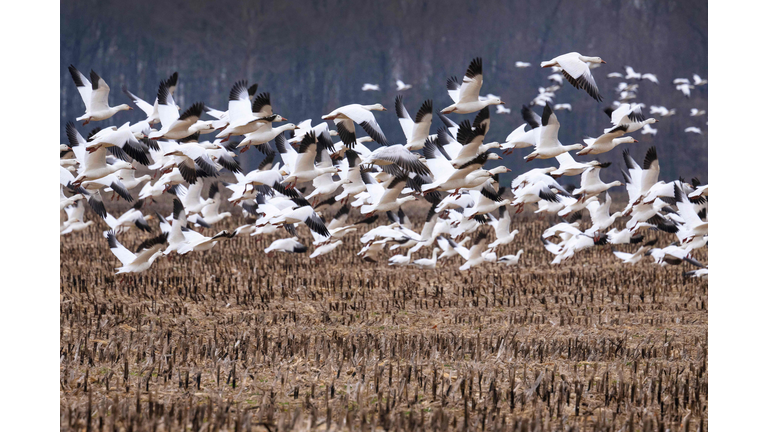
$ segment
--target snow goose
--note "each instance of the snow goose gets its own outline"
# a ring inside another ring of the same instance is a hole
[[[106,217],[106,212],[100,192],[104,188],[109,187],[118,196],[129,202],[133,201],[132,197],[119,179],[114,173],[94,180],[87,180],[81,183],[81,188],[88,193],[88,202],[91,207],[100,217]]]
[[[473,245],[466,253],[462,253],[463,251],[456,249],[466,261],[458,270],[463,271],[470,270],[472,267],[483,264],[485,261],[483,253],[487,239],[487,233],[481,232],[475,239]]]
[[[345,155],[348,162],[348,170],[346,176],[347,182],[341,184],[343,191],[334,198],[338,201],[344,201],[361,193],[367,190],[365,183],[363,180],[363,174],[361,171],[360,158],[356,151],[352,150],[346,150]]]
[[[625,133],[631,133],[641,129],[644,125],[657,123],[659,121],[654,118],[645,119],[641,112],[642,106],[641,104],[629,104],[625,103],[620,105],[615,109],[608,107],[603,111],[609,116],[614,127],[604,129],[605,134],[614,129],[616,126],[627,125]]]
[[[87,152],[93,152],[102,147],[107,147],[110,152],[121,159],[127,160],[126,154],[134,160],[145,166],[150,163],[147,153],[148,148],[142,143],[137,140],[131,130],[130,122],[127,122],[119,128],[112,127],[99,130],[96,134],[92,132],[85,147]]]
[[[702,130],[700,128],[691,126],[692,127],[687,127],[684,131],[684,132],[689,133],[702,134]]]
[[[468,218],[493,212],[501,207],[508,205],[512,202],[508,199],[502,199],[501,196],[504,192],[504,188],[502,188],[498,191],[492,186],[496,181],[492,178],[486,181],[481,188],[480,191],[472,190],[469,191],[471,195],[476,195],[475,204],[464,211],[464,216]]]
[[[622,73],[618,72],[612,72],[608,74],[607,73],[607,78],[618,78],[623,79],[624,77],[624,75]]]
[[[259,128],[252,132],[247,134],[245,137],[235,148],[241,148],[241,153],[245,152],[251,146],[258,146],[267,143],[283,133],[283,132],[296,130],[297,126],[292,123],[287,123],[278,127],[273,127],[272,122],[267,122],[269,123],[262,124]],[[283,118],[277,115],[277,118],[281,119]]]
[[[566,176],[573,176],[582,174],[587,169],[599,163],[599,161],[590,161],[585,163],[577,162],[567,151],[555,157],[559,164],[559,167],[555,170],[550,172],[550,175],[555,178],[565,175]]]
[[[692,108],[690,114],[690,116],[701,116],[705,114],[706,114],[706,110],[700,110],[696,108]]]
[[[86,228],[94,223],[92,220],[84,221],[85,206],[82,199],[75,204],[64,209],[67,215],[67,219],[60,228],[60,235],[65,235],[74,232],[86,229]]]
[[[375,164],[384,167],[388,165],[395,165],[405,172],[423,175],[428,175],[432,174],[429,168],[420,161],[418,156],[408,150],[401,144],[383,146],[378,148],[363,159],[362,164]]]
[[[684,84],[677,84],[676,89],[682,92],[686,97],[690,97],[690,91],[695,87],[691,85],[686,83],[682,83]]]
[[[496,105],[505,104],[498,98],[489,98],[483,101],[479,100],[479,93],[483,83],[482,59],[479,56],[471,61],[462,81],[455,77],[449,78],[447,82],[448,94],[455,103],[441,110],[443,114],[451,113],[466,114],[478,111],[490,105]]]
[[[512,110],[501,105],[497,105],[496,108],[496,114],[510,114]]]
[[[435,153],[428,150],[424,152],[429,164],[431,155],[435,160],[435,163],[444,161],[443,166],[447,163],[447,167],[442,171],[438,171],[432,183],[424,184],[421,191],[425,194],[432,191],[448,191],[453,190],[454,194],[458,194],[460,189],[471,189],[481,185],[494,175],[509,172],[508,168],[501,166],[488,170],[480,168],[489,160],[498,160],[502,158],[494,153],[482,153],[473,160],[462,166],[457,169],[453,168],[448,161],[444,158],[437,157]]]
[[[685,262],[687,262],[695,266],[703,268],[705,266],[689,255],[692,249],[690,246],[686,247],[682,247],[676,243],[674,243],[662,249],[656,248],[651,249],[645,253],[651,256],[656,264],[663,266],[670,265],[679,265]]]
[[[136,178],[136,166],[132,163],[132,168],[125,168],[116,172],[117,176],[128,190],[132,189],[139,186],[145,182],[151,180],[151,176],[147,174]]]
[[[339,136],[343,143],[351,148],[356,145],[355,123],[361,126],[366,133],[378,143],[386,146],[388,143],[384,134],[371,111],[387,111],[381,104],[368,105],[350,104],[336,109],[321,117],[324,120],[333,120],[337,128]]]
[[[504,205],[499,208],[499,214],[500,216],[493,226],[495,231],[496,240],[489,245],[492,250],[504,245],[511,243],[519,232],[517,229],[511,230],[511,216]]]
[[[405,145],[406,149],[413,151],[422,149],[424,146],[424,142],[429,136],[429,131],[432,120],[432,100],[426,100],[422,105],[416,115],[415,119],[411,119],[402,101],[402,95],[398,95],[395,100],[396,112],[401,127],[407,140]]]
[[[134,94],[129,91],[125,85],[123,85],[122,88],[123,93],[140,109],[148,116],[145,120],[149,125],[152,125],[160,122],[157,99],[155,100],[154,105],[150,104]]]
[[[326,132],[316,136],[314,130],[305,135],[301,142],[297,157],[296,164],[290,174],[281,182],[287,184],[289,188],[294,188],[296,184],[311,181],[322,174],[331,173],[338,173],[339,169],[334,166],[316,167],[315,162],[316,157],[319,150],[332,148],[332,144],[330,136]]]
[[[555,111],[559,110],[563,110],[572,111],[572,107],[571,104],[567,103],[563,103],[565,104],[556,104],[554,105],[554,109]]]
[[[605,183],[600,179],[599,174],[600,170],[611,165],[610,161],[593,166],[581,174],[581,186],[573,191],[573,195],[583,194],[583,199],[586,199],[587,197],[596,195],[609,189],[616,186],[622,186],[621,182],[617,180],[610,183]]]
[[[285,119],[281,117],[279,119],[273,114],[270,97],[270,93],[263,93],[251,100],[256,91],[257,85],[249,86],[247,80],[242,80],[235,83],[230,91],[228,105],[228,109],[225,116],[221,114],[220,119],[229,123],[216,136],[216,138],[222,138],[225,142],[232,136],[248,134],[254,132],[264,125],[273,121],[284,121]],[[209,108],[205,111],[212,115]]]
[[[110,118],[118,112],[125,110],[132,110],[133,108],[126,104],[122,104],[115,107],[109,107],[108,103],[108,99],[110,88],[104,80],[91,69],[90,76],[90,81],[71,64],[68,69],[84,103],[86,109],[84,115],[76,118],[76,121],[84,121],[83,125],[87,124],[91,121],[100,121]]]
[[[293,200],[297,207],[292,209],[286,209],[282,214],[271,221],[272,225],[279,225],[303,223],[311,230],[325,237],[329,237],[330,233],[322,220],[313,209],[309,202],[302,198],[294,198]]]
[[[583,89],[592,97],[599,102],[602,101],[602,97],[599,93],[597,86],[591,73],[589,64],[592,63],[596,64],[607,63],[599,57],[595,57],[583,56],[577,52],[566,53],[548,61],[540,63],[542,68],[557,66],[562,68],[562,74],[576,89]]]
[[[375,84],[365,83],[364,84],[362,87],[362,91],[379,91],[381,90],[379,84]]]
[[[70,146],[79,164],[78,175],[72,183],[73,186],[78,186],[84,181],[91,180],[95,180],[114,173],[123,169],[134,169],[130,163],[123,161],[118,161],[112,164],[107,163],[106,147],[100,147],[90,153],[86,149],[87,142],[79,133],[72,122],[68,122],[66,129]]]
[[[479,124],[474,130],[467,119],[461,123],[457,136],[457,140],[462,146],[458,154],[452,157],[451,164],[454,168],[458,168],[471,161],[476,158],[479,154],[485,153],[491,149],[500,148],[500,143],[496,142],[486,144],[482,144],[487,131],[487,125]]]
[[[613,228],[605,234],[608,234],[610,244],[634,244],[638,243],[642,241],[644,237],[643,235],[637,232],[633,233],[630,229],[626,228],[619,230],[617,228]]]
[[[708,268],[702,268],[700,269],[695,270],[691,271],[685,272],[682,274],[687,277],[706,278],[708,277]]]
[[[697,74],[693,74],[693,85],[696,86],[702,85],[707,83],[708,81],[709,80],[703,79],[698,75]]]
[[[541,119],[541,130],[538,142],[537,140],[535,150],[524,158],[526,162],[536,159],[547,159],[555,157],[560,154],[574,150],[580,150],[584,148],[580,143],[564,146],[558,141],[558,133],[560,125],[558,120],[552,109],[551,105],[547,104],[544,109]]]
[[[629,126],[625,124],[622,124],[611,129],[607,132],[597,138],[585,138],[584,141],[587,145],[586,147],[576,153],[577,155],[600,154],[608,152],[617,146],[624,143],[637,143],[637,140],[628,136],[624,136],[627,132]]]
[[[303,253],[309,249],[300,243],[297,237],[293,237],[291,238],[279,239],[272,242],[264,251],[266,254],[270,255],[274,252],[299,253]]]
[[[77,193],[71,196],[72,197],[67,197],[64,193],[64,188],[63,185],[60,189],[60,210],[61,210],[74,204],[79,200],[84,199],[84,195],[81,193]]]
[[[342,168],[336,167],[340,173],[344,175],[344,179],[340,176],[338,180],[334,180],[334,176],[337,172],[328,172],[314,178],[312,182],[314,189],[310,194],[306,196],[306,199],[314,203],[320,202],[327,198],[337,190],[340,186],[352,183],[352,180],[346,178],[346,174]],[[324,168],[333,167],[333,164],[327,151],[323,150],[320,156],[322,161],[318,164],[318,168]]]
[[[412,85],[410,84],[405,84],[402,80],[398,79],[397,81],[396,79],[396,86],[397,86],[396,90],[399,91],[403,91],[412,88]]]
[[[526,68],[531,66],[531,63],[527,62],[520,61],[516,61],[515,63],[515,67],[520,68]]]
[[[659,83],[658,79],[656,75],[651,73],[645,73],[643,74],[642,74],[641,78],[652,82],[658,85]]]
[[[559,85],[562,85],[563,81],[564,80],[562,75],[558,73],[555,73],[548,76],[547,77],[548,80],[555,82]]]
[[[186,243],[182,245],[177,252],[178,254],[183,255],[190,252],[200,252],[210,250],[223,238],[230,238],[230,234],[227,230],[222,231],[211,237],[205,236],[193,230],[187,230],[182,232],[186,240]]]
[[[147,215],[146,219],[140,210],[144,203],[144,200],[137,200],[135,204],[128,210],[117,218],[107,213],[104,219],[112,231],[117,234],[127,232],[132,226],[149,233],[151,229],[147,222],[147,219],[151,219],[153,215]]]
[[[343,244],[343,240],[337,240],[330,243],[325,244],[315,248],[313,252],[310,256],[310,259],[318,257],[329,253],[335,249],[342,244]]]
[[[652,105],[651,107],[650,105],[650,114],[658,114],[662,117],[667,117],[675,114],[676,110],[674,109],[670,110],[663,106],[656,106]]]
[[[513,191],[515,199],[511,204],[517,207],[516,213],[521,213],[524,209],[525,203],[536,203],[542,200],[556,202],[560,200],[560,195],[552,191],[552,189],[558,189],[562,194],[568,195],[567,191],[560,186],[554,178],[545,175],[533,180]]]
[[[516,254],[512,255],[508,255],[498,258],[497,262],[503,264],[507,266],[510,266],[517,265],[523,252],[523,249],[519,249]]]
[[[684,228],[685,235],[683,243],[689,243],[695,237],[708,235],[708,222],[702,221],[702,217],[696,210],[693,204],[688,197],[676,183],[674,186],[674,196],[680,217],[685,221]]]
[[[612,214],[610,213],[610,209],[612,202],[610,195],[606,191],[605,202],[601,203],[596,200],[587,205],[587,208],[589,212],[592,223],[591,227],[585,231],[585,234],[592,235],[596,232],[606,230],[613,224],[617,217],[621,216],[622,212],[616,212]]]
[[[392,256],[388,260],[388,266],[407,266],[410,262],[412,252],[410,248],[405,255],[400,254]]]
[[[396,176],[393,176],[382,185],[375,183],[366,185],[370,196],[370,204],[362,205],[361,212],[367,216],[380,211],[391,211],[397,209],[406,202],[418,199],[413,195],[408,195],[402,198],[398,198],[409,179],[408,175],[401,174]]]
[[[625,66],[625,70],[626,74],[624,78],[627,79],[641,79],[643,75],[638,72],[635,72],[633,68],[630,66]]]
[[[521,111],[522,116],[526,123],[520,126],[513,131],[506,137],[505,142],[501,144],[500,149],[502,149],[504,155],[508,155],[512,153],[515,148],[525,148],[535,146],[539,141],[541,129],[541,117],[532,110],[527,105],[523,105]],[[527,131],[524,130],[527,124],[531,128]]]
[[[162,253],[163,244],[167,241],[168,234],[164,233],[158,236],[145,241],[138,246],[135,254],[118,242],[113,231],[109,231],[106,236],[110,250],[118,259],[121,262],[122,266],[116,269],[118,274],[125,273],[140,273],[150,268],[153,263]]]
[[[201,209],[200,214],[206,224],[211,225],[215,224],[226,218],[231,217],[231,212],[219,212],[219,207],[220,209],[222,195],[217,182],[212,182],[209,188],[207,203]]]
[[[424,258],[413,261],[410,265],[418,267],[422,269],[435,269],[437,262],[437,257],[440,250],[439,248],[433,248],[431,258]]]
[[[193,143],[183,144],[176,144],[169,146],[170,150],[163,155],[167,157],[172,156],[174,166],[178,167],[181,175],[188,183],[193,184],[197,181],[198,173],[198,168],[203,171],[206,176],[217,176],[218,174],[214,163],[210,158],[204,148],[197,143]]]
[[[643,136],[644,135],[650,134],[654,136],[655,136],[659,130],[654,128],[647,124],[645,125],[644,125],[640,132]]]
[[[656,243],[658,239],[653,239],[643,244],[636,252],[632,253],[623,252],[616,250],[612,248],[612,252],[617,258],[621,259],[624,264],[635,264],[641,261],[646,254]]]
[[[201,102],[197,102],[191,105],[187,110],[180,114],[177,106],[170,91],[170,86],[168,82],[164,80],[160,84],[157,97],[158,101],[158,111],[162,126],[161,131],[151,132],[149,136],[150,139],[159,139],[174,140],[186,138],[198,132],[205,133],[211,132],[214,130],[211,122],[198,121],[204,110],[204,104]]]

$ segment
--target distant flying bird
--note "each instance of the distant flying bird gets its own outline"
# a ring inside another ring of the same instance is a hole
[[[654,74],[648,73],[644,73],[646,74],[642,74],[642,79],[645,79],[650,81],[656,84],[660,84],[659,83],[657,76]]]
[[[599,102],[603,100],[599,92],[598,88],[590,71],[589,63],[596,64],[607,63],[599,57],[595,57],[583,56],[577,52],[573,52],[561,55],[549,61],[541,62],[541,68],[557,66],[562,68],[563,75],[572,85],[578,89],[583,89],[592,97]]]
[[[496,113],[499,114],[507,114],[511,113],[511,109],[505,107],[501,105],[497,105],[496,109]]]
[[[362,88],[363,91],[380,91],[380,86],[377,84],[375,84],[365,83]]]
[[[412,85],[410,84],[406,84],[401,80],[398,79],[396,82],[397,87],[397,91],[401,91],[406,90],[412,88]]]
[[[554,109],[555,111],[560,110],[565,110],[572,111],[572,108],[571,104],[565,103],[563,104],[555,104]]]
[[[562,84],[563,82],[563,76],[560,74],[559,74],[555,73],[557,74],[552,74],[547,77],[550,81],[553,81],[559,83],[557,84]]]
[[[702,134],[702,132],[700,128],[696,127],[689,127],[685,129],[685,132],[690,133]]]
[[[692,108],[690,114],[690,116],[701,116],[705,114],[706,112],[706,110],[700,110],[696,108]]]
[[[677,85],[680,84],[690,84],[690,81],[686,78],[677,78],[673,80],[673,84]]]
[[[705,84],[707,84],[708,80],[704,79],[702,79],[699,75],[695,74],[693,74],[694,85],[697,86]]]
[[[676,110],[672,109],[670,110],[663,106],[653,106],[653,104],[650,108],[650,114],[660,114],[661,117],[668,117],[676,114]]]
[[[643,77],[642,76],[639,72],[635,72],[633,68],[630,66],[625,66],[625,73],[626,71],[625,79],[640,79]]]
[[[623,79],[624,77],[624,75],[618,72],[614,72],[607,74],[607,78],[619,78]]]
[[[517,61],[516,60],[515,65],[518,68],[526,68],[531,66],[531,63],[527,62]]]
[[[693,87],[692,85],[685,83],[676,86],[676,89],[681,91],[686,97],[690,97],[690,91]]]
[[[648,124],[645,124],[641,130],[641,134],[645,135],[647,134],[651,134],[655,136],[657,134],[658,130],[652,127]]]

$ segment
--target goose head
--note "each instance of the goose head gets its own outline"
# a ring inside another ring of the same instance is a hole
[[[373,105],[368,105],[362,106],[366,109],[370,111],[386,111],[386,109],[382,104],[378,103]]]
[[[114,108],[115,111],[134,110],[133,109],[130,105],[126,104],[122,104],[115,107]]]
[[[504,166],[498,166],[500,167],[496,167],[488,171],[492,174],[490,175],[494,175],[506,173],[511,171],[510,169]]]
[[[487,105],[504,105],[505,103],[499,98],[488,98],[490,99],[486,100]]]
[[[639,142],[635,139],[631,137],[625,136],[626,137],[614,138],[613,143],[617,145],[627,143],[635,143]]]
[[[576,144],[569,145],[567,146],[563,146],[563,147],[566,151],[567,152],[575,150],[580,150],[584,148],[585,148],[585,146],[581,144],[576,143]]]
[[[606,64],[606,62],[599,57],[595,57],[585,56],[580,55],[579,58],[581,61],[590,63],[601,64]]]

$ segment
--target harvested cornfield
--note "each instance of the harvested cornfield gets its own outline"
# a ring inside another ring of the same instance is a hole
[[[556,267],[537,236],[553,222],[519,214],[514,222],[521,234],[500,255],[525,248],[520,264],[509,268],[490,263],[460,273],[458,257],[439,262],[436,270],[387,266],[386,257],[368,264],[355,255],[362,245],[353,238],[317,261],[304,254],[278,254],[268,258],[262,251],[275,237],[239,237],[221,242],[212,251],[160,258],[147,273],[114,276],[116,261],[107,248],[103,222],[61,239],[60,336],[60,413],[62,430],[172,431],[353,430],[666,431],[707,430],[708,398],[707,281],[683,277],[687,265],[662,267],[648,260],[634,266],[621,264],[607,246],[590,248]],[[148,235],[132,230],[120,238],[131,249]],[[696,258],[706,263],[707,247],[695,251]],[[221,224],[234,227],[242,223],[238,215]],[[309,237],[305,227],[299,237]]]

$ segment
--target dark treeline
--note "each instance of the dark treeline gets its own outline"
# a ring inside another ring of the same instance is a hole
[[[94,68],[111,85],[111,105],[127,102],[120,90],[122,85],[151,102],[155,97],[159,81],[177,70],[181,76],[176,101],[183,109],[196,100],[226,110],[228,91],[236,79],[259,83],[259,91],[270,92],[275,110],[295,123],[310,117],[316,124],[322,115],[346,103],[382,103],[391,110],[376,114],[390,142],[405,142],[394,112],[395,80],[400,78],[414,87],[404,92],[406,106],[414,115],[423,99],[434,98],[436,111],[450,104],[444,83],[449,76],[462,74],[473,57],[483,56],[485,83],[481,92],[499,95],[514,112],[508,115],[493,113],[489,140],[501,141],[521,123],[520,106],[531,101],[552,71],[539,69],[538,62],[571,51],[600,56],[609,63],[593,71],[606,102],[600,104],[565,83],[554,102],[572,104],[573,112],[559,111],[561,143],[570,144],[598,134],[610,124],[602,109],[617,97],[614,89],[622,80],[605,78],[609,72],[623,72],[623,65],[632,65],[636,71],[657,73],[661,85],[642,80],[636,101],[646,103],[645,115],[653,104],[677,109],[677,116],[661,119],[656,136],[633,134],[641,143],[629,145],[636,159],[640,159],[650,145],[658,146],[662,169],[661,178],[668,181],[678,177],[707,179],[707,116],[689,118],[690,108],[707,109],[707,86],[695,88],[689,100],[671,84],[675,77],[707,76],[707,5],[700,2],[639,0],[631,1],[555,1],[533,2],[491,0],[476,4],[464,1],[404,1],[392,2],[332,0],[290,2],[226,1],[119,2],[114,0],[82,0],[61,3],[61,139],[65,141],[64,124],[85,111],[66,68],[72,63],[85,73]],[[535,166],[548,166],[555,161],[534,161],[524,167],[522,150],[503,160],[516,173]],[[619,149],[599,157],[615,164],[602,175],[606,181],[618,178]],[[140,111],[122,112],[97,127],[140,120]],[[261,154],[253,150],[243,155],[245,165],[252,167]],[[381,84],[382,92],[361,92],[364,82]],[[683,132],[687,126],[701,127],[703,136]],[[532,68],[516,69],[514,61],[530,61]]]

